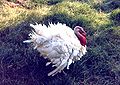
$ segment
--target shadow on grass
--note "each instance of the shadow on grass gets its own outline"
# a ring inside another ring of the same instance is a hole
[[[1,44],[0,51],[0,85],[44,85],[42,84],[49,85],[54,85],[52,84],[59,85],[63,85],[65,82],[67,85],[71,85],[70,84],[71,81],[68,81],[69,77],[66,75],[65,77],[64,73],[58,74],[59,75],[64,75],[60,77],[61,76],[49,77],[47,76],[48,72],[52,71],[54,68],[50,67],[53,65],[50,65],[46,67],[45,65],[47,61],[48,60],[43,59],[37,51],[32,49],[32,46],[29,44],[24,44],[23,41],[27,39],[28,39],[28,34],[31,32],[32,28],[30,27],[28,21],[24,22],[15,27],[9,27],[5,28],[5,30],[0,31],[0,46]],[[69,82],[66,82],[67,81]]]
[[[106,33],[109,33],[109,31],[103,32],[104,34],[103,36],[101,35],[97,37],[91,36],[88,39],[88,53],[79,61],[78,61],[71,65],[69,70],[64,69],[64,72],[60,73],[53,77],[49,77],[47,76],[48,72],[49,72],[55,68],[50,67],[52,66],[51,65],[46,67],[45,65],[47,61],[48,60],[43,59],[36,50],[33,50],[31,45],[29,44],[24,44],[23,41],[27,39],[28,39],[28,35],[31,31],[32,28],[29,25],[29,21],[26,21],[14,27],[8,27],[4,30],[0,31],[0,80],[0,85],[119,85],[120,83],[120,60],[119,49],[114,47],[111,47],[111,43],[112,43],[116,44],[113,46],[119,46],[120,48],[120,44],[110,40],[109,41],[109,42],[104,40],[108,39],[106,38],[111,39],[112,34],[107,36]],[[42,23],[48,24],[48,22],[53,22],[55,23],[59,21],[60,22],[64,23],[64,17],[62,22],[62,20],[52,16],[53,17],[48,17],[43,21],[39,21]],[[115,40],[117,41],[120,39],[116,34]],[[71,24],[74,22],[70,21],[72,22],[66,22],[69,27],[68,23],[69,24]],[[83,25],[77,22],[75,22],[77,23],[73,25]],[[114,50],[109,52],[110,48],[111,49],[114,48]],[[106,45],[109,48],[105,49]],[[112,54],[108,54],[108,52],[110,53]]]

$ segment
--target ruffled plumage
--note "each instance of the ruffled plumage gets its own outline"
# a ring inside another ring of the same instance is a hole
[[[86,45],[85,47],[80,44],[80,42],[76,36],[73,30],[69,27],[64,24],[59,23],[55,24],[51,24],[50,22],[48,28],[47,26],[43,24],[44,25],[40,24],[35,24],[37,25],[30,24],[30,26],[34,28],[34,32],[33,30],[29,35],[31,39],[29,40],[23,41],[26,43],[32,43],[34,47],[34,49],[37,49],[44,58],[50,60],[50,62],[46,63],[46,66],[50,64],[51,64],[56,67],[56,69],[52,71],[47,75],[49,76],[53,76],[59,72],[61,72],[66,66],[68,70],[69,69],[69,65],[75,61],[80,60],[80,59],[84,54],[85,56],[86,50]]]

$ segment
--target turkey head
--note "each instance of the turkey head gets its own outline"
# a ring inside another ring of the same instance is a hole
[[[74,29],[74,31],[82,46],[86,46],[86,33],[82,27],[78,26],[77,25]]]

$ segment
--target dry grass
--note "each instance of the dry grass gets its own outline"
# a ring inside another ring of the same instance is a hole
[[[21,22],[29,18],[30,18],[34,17],[32,16],[39,17],[39,19],[48,14],[50,7],[49,5],[49,7],[44,5],[44,6],[39,7],[41,6],[39,6],[35,8],[31,9],[27,9],[22,7],[18,7],[12,8],[7,5],[2,5],[0,8],[0,29],[4,28],[5,27],[11,26],[12,25],[16,25]]]

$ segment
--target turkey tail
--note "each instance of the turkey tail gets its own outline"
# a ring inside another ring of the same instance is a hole
[[[32,40],[27,40],[23,41],[23,43],[30,43],[34,41]]]

